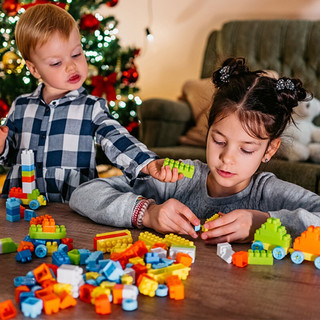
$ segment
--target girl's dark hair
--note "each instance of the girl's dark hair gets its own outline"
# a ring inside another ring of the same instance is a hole
[[[215,95],[209,115],[208,122],[208,129],[216,120],[227,116],[231,113],[236,113],[246,132],[252,136],[262,139],[267,139],[271,140],[280,137],[289,122],[292,121],[293,108],[297,106],[299,101],[304,101],[309,99],[313,96],[302,87],[302,82],[298,79],[292,79],[284,77],[279,79],[275,79],[266,75],[263,70],[252,71],[246,66],[244,58],[230,58],[225,60],[221,68],[214,72],[212,79],[214,84],[218,89]]]

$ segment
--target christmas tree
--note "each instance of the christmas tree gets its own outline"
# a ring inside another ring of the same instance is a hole
[[[106,98],[111,114],[132,133],[136,135],[138,124],[136,114],[136,106],[140,104],[141,100],[136,94],[138,90],[135,85],[138,78],[138,73],[134,61],[135,57],[139,54],[139,50],[135,48],[122,48],[119,43],[117,21],[113,16],[103,17],[95,11],[102,5],[115,6],[119,0],[95,0],[91,1],[71,0],[50,1],[44,0],[23,1],[15,0],[1,0],[0,13],[0,118],[5,116],[13,100],[21,94],[32,92],[38,85],[37,81],[29,72],[16,46],[14,36],[15,26],[21,14],[31,6],[47,3],[53,3],[67,10],[79,24],[83,47],[88,61],[89,69],[88,77],[84,85],[90,94]]]

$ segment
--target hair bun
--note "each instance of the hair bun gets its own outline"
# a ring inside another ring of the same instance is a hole
[[[216,87],[218,88],[225,84],[229,82],[231,78],[240,75],[246,74],[250,74],[250,73],[249,69],[245,63],[245,58],[228,58],[228,59],[224,61],[222,67],[215,71],[213,74],[212,80]]]
[[[275,89],[277,93],[278,101],[283,105],[284,105],[291,110],[298,105],[299,101],[304,101],[307,97],[307,92],[303,87],[302,82],[298,79],[291,78],[285,77],[281,77],[276,81],[275,85]]]

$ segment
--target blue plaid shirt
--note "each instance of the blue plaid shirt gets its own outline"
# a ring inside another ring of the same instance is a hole
[[[71,194],[77,186],[84,182],[97,177],[95,157],[96,153],[95,142],[100,144],[106,155],[113,164],[122,170],[128,179],[132,181],[136,178],[143,167],[158,156],[148,150],[146,146],[129,134],[127,130],[118,123],[110,114],[105,100],[88,94],[84,88],[72,91],[46,105],[42,97],[42,84],[32,93],[19,96],[14,102],[10,110],[6,125],[10,128],[5,149],[0,158],[0,163],[11,167],[4,185],[1,197],[6,198],[11,188],[21,186],[21,152],[25,149],[32,149],[35,157],[36,186],[43,195],[44,193],[49,201],[62,202],[68,202]]]

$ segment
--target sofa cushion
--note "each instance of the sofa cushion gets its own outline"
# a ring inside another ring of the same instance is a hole
[[[206,79],[189,80],[183,85],[182,92],[182,97],[179,99],[188,102],[191,107],[193,115],[196,125],[188,130],[185,135],[181,136],[179,139],[180,144],[185,145],[197,146],[204,147],[206,146],[206,138],[208,127],[208,118],[209,112],[212,102],[214,95],[216,89],[213,84],[211,78],[204,78]],[[278,78],[278,73],[272,70],[265,70],[267,76],[275,78]]]

